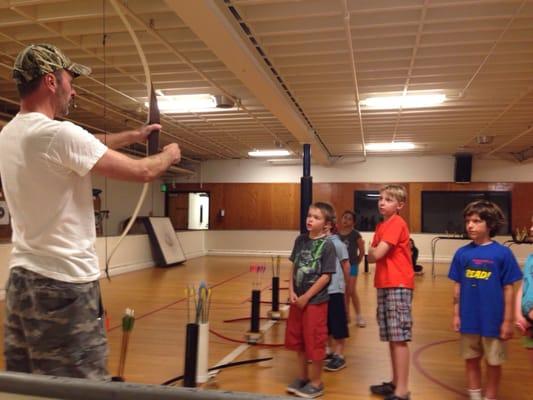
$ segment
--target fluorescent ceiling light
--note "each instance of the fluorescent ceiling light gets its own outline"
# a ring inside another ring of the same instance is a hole
[[[437,105],[442,103],[446,100],[446,96],[443,94],[430,94],[426,95],[416,95],[394,96],[388,96],[370,97],[360,102],[361,105],[371,108],[382,109],[408,108],[429,107]]]
[[[249,157],[282,157],[290,155],[290,152],[286,150],[282,150],[278,149],[279,150],[257,150],[248,152]]]
[[[290,159],[284,158],[280,158],[276,159],[267,159],[266,161],[271,164],[274,165],[299,165],[303,164],[301,159],[289,158]]]
[[[157,96],[158,105],[161,112],[191,112],[212,111],[216,110],[219,111],[216,107],[217,105],[215,97],[209,94],[196,94],[192,95],[184,95],[166,96],[168,95]],[[148,102],[144,103],[148,108]]]
[[[367,151],[377,151],[375,152],[384,151],[393,151],[410,150],[415,148],[414,144],[410,142],[391,142],[387,143],[370,143],[365,146]]]

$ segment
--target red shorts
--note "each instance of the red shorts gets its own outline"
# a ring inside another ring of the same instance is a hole
[[[325,352],[328,335],[327,326],[327,319],[328,301],[320,304],[309,304],[302,310],[295,305],[291,305],[286,329],[285,340],[285,345],[287,349],[305,353],[308,360],[319,361],[325,359]]]

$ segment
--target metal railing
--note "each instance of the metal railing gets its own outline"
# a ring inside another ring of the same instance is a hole
[[[291,399],[287,397],[273,396],[254,393],[235,392],[216,390],[200,390],[192,388],[186,388],[144,384],[115,382],[105,382],[91,381],[85,379],[58,377],[8,372],[1,372],[0,377],[0,398],[2,393],[7,393],[38,397],[45,399],[86,400],[124,400],[128,399],[143,400],[268,400]]]

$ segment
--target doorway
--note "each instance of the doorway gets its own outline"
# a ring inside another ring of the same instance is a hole
[[[209,229],[209,193],[205,192],[170,192],[168,195],[168,215],[175,230],[205,230]]]

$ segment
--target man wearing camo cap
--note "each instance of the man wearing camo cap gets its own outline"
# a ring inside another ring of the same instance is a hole
[[[144,182],[155,179],[180,159],[180,151],[176,142],[165,146],[161,153],[141,159],[133,159],[113,149],[137,142],[144,142],[152,130],[161,128],[157,123],[110,135],[94,135],[71,122],[54,120],[67,114],[76,94],[72,79],[90,73],[90,68],[73,62],[58,48],[49,44],[35,44],[23,49],[14,62],[13,75],[20,97],[20,111],[0,132],[0,174],[6,199],[12,218],[12,252],[9,262],[10,274],[6,291],[6,308],[4,350],[7,370],[12,371],[107,380],[107,343],[103,323],[98,279],[100,272],[95,246],[96,240],[91,178],[92,173],[116,179]]]

